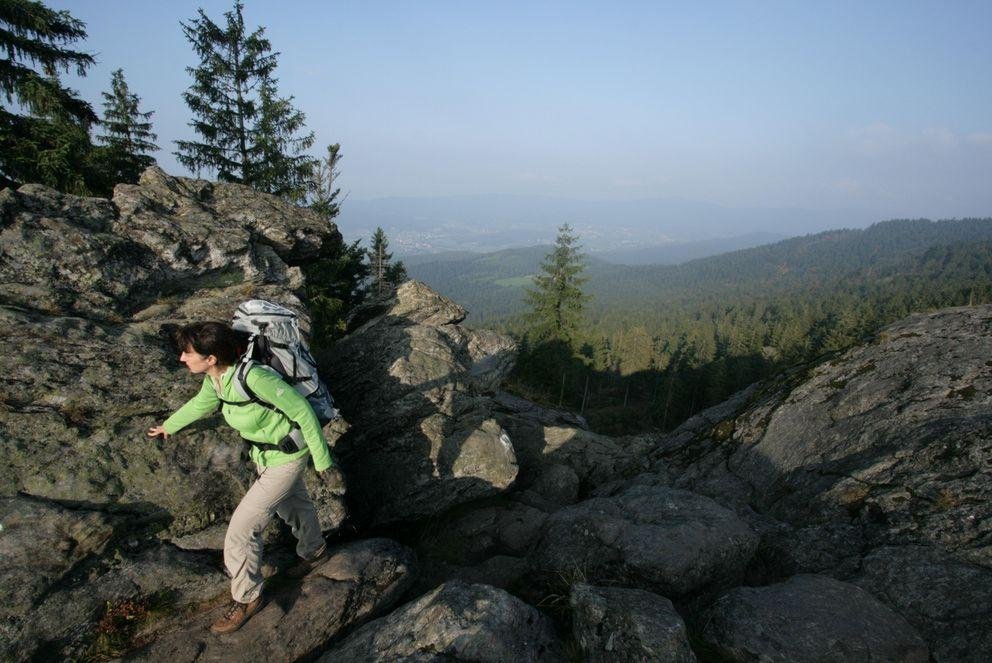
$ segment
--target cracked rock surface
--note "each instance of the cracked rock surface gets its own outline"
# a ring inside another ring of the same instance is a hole
[[[857,582],[898,612],[927,637],[936,661],[989,660],[992,647],[976,624],[991,615],[989,602],[966,597],[992,596],[992,359],[992,306],[976,306],[913,315],[882,330],[872,342],[752,389],[689,422],[659,443],[655,459],[674,480],[674,485],[710,496],[735,510],[764,535],[759,555],[765,580],[781,579],[793,573],[818,572]],[[883,558],[906,573],[884,571]]]
[[[871,661],[887,661],[905,663],[926,663],[930,658],[926,644],[913,628],[899,615],[860,588],[828,577],[813,575],[798,575],[785,582],[763,587],[742,587],[729,591],[716,601],[704,633],[705,637],[729,661],[780,661],[784,663]]]
[[[501,590],[484,585],[475,585],[452,581],[358,630],[337,646],[330,649],[318,660],[322,663],[335,663],[384,661],[474,661],[480,663],[503,663],[507,661],[540,663],[566,660],[548,618],[529,605]]]

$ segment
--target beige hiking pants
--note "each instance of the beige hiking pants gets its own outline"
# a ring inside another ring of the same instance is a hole
[[[275,468],[257,467],[258,477],[240,502],[232,516],[225,538],[224,551],[225,566],[232,579],[232,598],[246,604],[258,597],[262,590],[261,560],[263,549],[262,533],[275,513],[290,526],[297,541],[296,554],[307,559],[312,558],[324,543],[314,505],[303,480],[303,473],[307,465],[308,456]]]

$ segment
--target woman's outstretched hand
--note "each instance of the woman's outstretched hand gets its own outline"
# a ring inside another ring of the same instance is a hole
[[[148,429],[148,436],[152,437],[156,437],[160,436],[164,439],[168,440],[169,435],[162,426],[156,426]]]

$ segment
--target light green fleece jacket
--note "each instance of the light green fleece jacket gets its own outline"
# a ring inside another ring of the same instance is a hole
[[[295,421],[301,431],[308,448],[292,454],[283,453],[275,447],[263,451],[252,444],[250,454],[253,462],[262,467],[275,467],[303,457],[309,452],[313,456],[315,469],[320,472],[330,468],[333,463],[318,420],[306,399],[273,372],[254,365],[247,373],[247,384],[256,395],[279,410],[275,411],[254,403],[242,406],[223,404],[221,410],[225,420],[245,438],[255,442],[277,444],[289,434]],[[231,366],[220,378],[219,395],[211,376],[206,376],[199,392],[164,422],[162,428],[170,435],[199,419],[214,413],[223,401],[244,402],[233,383],[235,367]]]

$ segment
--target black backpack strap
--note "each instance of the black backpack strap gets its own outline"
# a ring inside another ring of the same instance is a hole
[[[236,380],[250,400],[239,402],[233,402],[220,399],[223,403],[239,406],[256,404],[281,414],[289,420],[292,427],[290,433],[276,444],[261,443],[241,438],[248,444],[257,448],[261,451],[270,451],[274,447],[284,453],[290,454],[302,450],[293,435],[299,429],[298,425],[277,407],[258,396],[250,387],[247,382],[247,374],[256,362],[248,358],[243,358],[231,379]]]

